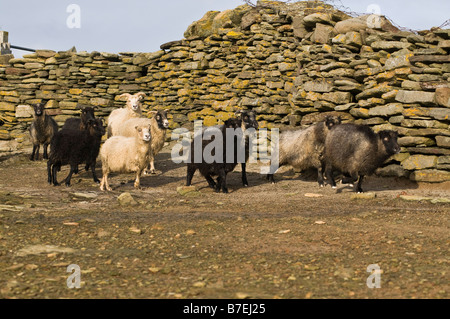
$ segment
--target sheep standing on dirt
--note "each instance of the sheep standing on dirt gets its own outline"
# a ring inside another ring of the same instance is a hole
[[[155,115],[150,119],[144,118],[136,118],[130,119],[125,122],[118,128],[117,133],[121,136],[132,137],[136,135],[135,125],[149,124],[151,127],[151,145],[149,155],[149,164],[147,168],[144,172],[144,174],[155,174],[154,157],[160,152],[163,147],[165,142],[166,134],[169,124],[167,117],[168,110],[159,110],[149,112]]]
[[[81,113],[79,118],[70,118],[66,120],[62,128],[63,129],[76,129],[83,130],[87,128],[89,119],[90,120],[95,120],[95,113],[94,115],[95,108],[93,107],[89,107],[85,106],[87,107],[81,107]]]
[[[384,130],[376,133],[368,126],[352,124],[341,124],[330,131],[326,138],[324,154],[325,174],[333,189],[337,187],[333,177],[333,170],[337,170],[345,175],[349,175],[352,181],[357,181],[355,191],[359,193],[363,192],[361,187],[364,176],[373,174],[375,170],[379,167],[391,156],[399,152],[400,148],[397,142],[398,133],[391,130]]]
[[[29,129],[31,140],[33,147],[32,153],[29,160],[39,160],[39,154],[40,144],[43,144],[43,158],[48,160],[48,155],[47,150],[50,143],[53,137],[58,131],[58,126],[54,119],[49,115],[46,114],[45,109],[45,103],[42,103],[34,105],[34,120],[31,125]]]
[[[127,98],[126,107],[122,108],[112,111],[108,118],[107,124],[108,126],[108,137],[119,135],[118,131],[123,123],[129,119],[142,117],[141,101],[145,95],[142,91],[133,95],[126,93],[120,95],[119,98],[125,97]]]
[[[154,163],[154,159],[156,155],[160,152],[164,145],[167,131],[169,127],[169,123],[167,117],[168,110],[160,110],[156,111],[151,111],[155,114],[151,120],[151,130],[152,138],[151,147],[151,151],[149,155],[149,165],[147,169],[144,173],[147,174],[156,174]]]
[[[334,116],[327,116],[324,121],[315,124],[305,129],[293,131],[287,131],[280,134],[279,142],[273,151],[271,158],[271,164],[270,171],[266,178],[271,182],[275,183],[273,175],[278,168],[284,165],[290,165],[300,170],[305,170],[311,168],[316,168],[318,173],[318,182],[320,187],[324,187],[324,182],[322,164],[322,159],[326,137],[330,130],[341,123],[341,118]]]
[[[108,176],[111,172],[124,173],[136,172],[136,177],[134,185],[135,189],[140,187],[140,177],[143,171],[148,164],[151,141],[151,127],[148,123],[144,125],[136,125],[135,129],[137,132],[134,137],[114,136],[106,140],[106,141],[101,148],[100,153],[102,164],[102,169],[103,175],[100,186],[100,190],[112,190],[108,182]]]
[[[78,165],[84,163],[92,169],[93,179],[96,183],[100,182],[96,175],[95,169],[96,161],[100,147],[101,139],[105,132],[102,121],[98,119],[95,120],[89,120],[85,130],[73,129],[65,129],[58,132],[52,140],[51,144],[50,157],[47,163],[48,179],[48,183],[56,186],[60,184],[57,181],[57,173],[63,165],[70,165],[70,171],[65,180],[65,185],[70,186],[72,174],[78,172]]]
[[[205,148],[210,147],[209,144],[214,142],[215,138],[210,140],[202,137],[201,144],[202,157],[200,163],[196,163],[195,146],[195,136],[191,148],[187,166],[186,186],[190,186],[195,172],[198,169],[208,182],[209,186],[219,192],[228,193],[228,189],[226,185],[226,175],[233,170],[240,161],[242,169],[242,181],[245,186],[248,185],[245,168],[245,164],[249,157],[249,149],[248,138],[246,131],[252,128],[259,128],[255,118],[255,113],[251,111],[239,111],[240,118],[233,118],[226,120],[224,124],[218,127],[204,129],[202,135],[209,130],[216,130],[217,136],[222,139],[222,152],[217,159],[215,153],[210,155],[215,156],[213,161],[205,159],[203,155]],[[217,183],[213,180],[212,176],[218,176]],[[233,154],[233,158],[230,160],[228,153]],[[232,145],[227,145],[231,139]]]

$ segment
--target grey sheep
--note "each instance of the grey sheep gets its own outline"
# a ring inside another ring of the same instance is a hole
[[[43,144],[43,158],[48,160],[48,152],[47,154],[48,147],[53,137],[58,131],[58,126],[54,119],[50,115],[46,114],[45,109],[45,103],[41,103],[33,106],[34,108],[34,120],[31,125],[29,129],[31,140],[33,147],[32,153],[29,160],[38,160],[39,156],[40,144]]]
[[[270,170],[267,178],[270,182],[275,183],[273,176],[278,168],[284,165],[290,165],[300,170],[305,170],[311,168],[316,168],[318,172],[318,180],[319,186],[324,187],[324,182],[322,164],[322,159],[326,136],[330,130],[341,123],[341,119],[336,116],[327,116],[324,121],[319,122],[305,129],[283,132],[280,134],[279,143],[275,147],[272,153]]]
[[[324,164],[326,177],[333,188],[337,188],[333,176],[333,171],[336,170],[350,177],[350,181],[357,181],[355,188],[355,192],[362,193],[363,191],[361,186],[364,178],[364,176],[373,174],[377,168],[381,166],[389,157],[399,152],[400,148],[397,142],[398,133],[391,130],[384,130],[376,133],[369,127],[364,125],[348,124],[342,124],[332,129],[326,137],[324,155]]]

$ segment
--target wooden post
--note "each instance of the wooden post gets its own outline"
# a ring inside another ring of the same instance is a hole
[[[8,32],[6,31],[0,31],[0,55],[12,54],[12,52],[10,48],[10,44],[8,41]]]

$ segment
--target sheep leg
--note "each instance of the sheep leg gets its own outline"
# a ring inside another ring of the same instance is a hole
[[[48,182],[51,186],[52,182],[52,166],[51,168],[52,164],[50,160],[47,163],[47,168],[48,178]]]
[[[228,190],[226,186],[226,173],[224,169],[221,169],[219,172],[219,176],[218,176],[216,188],[216,192],[220,192],[221,189],[223,193],[228,193]]]
[[[331,185],[331,186],[334,190],[336,187],[336,183],[334,179],[333,172],[333,168],[331,166],[327,165],[325,171],[325,175],[327,179]]]
[[[186,186],[191,186],[192,179],[194,174],[196,170],[196,168],[192,165],[187,165],[187,171],[186,182]]]
[[[321,167],[319,167],[317,168],[318,172],[318,183],[320,187],[324,187],[324,179],[323,168]]]
[[[272,165],[272,162],[269,170],[269,174],[266,175],[266,179],[273,184],[275,184],[274,175],[274,174],[278,169],[279,168],[283,165],[285,164],[283,163],[279,163],[277,168],[275,165]]]
[[[151,174],[156,174],[156,172],[154,164],[154,159],[151,155],[149,158],[149,163],[146,170],[145,169],[144,174],[148,175]]]
[[[142,170],[138,170],[136,174],[136,177],[134,185],[135,188],[138,189],[140,188],[140,176],[142,172]]]
[[[100,181],[97,176],[95,171],[96,165],[95,160],[94,162],[90,164],[90,166],[92,173],[94,182],[98,184],[100,183]],[[89,164],[87,164],[86,167],[89,167]]]
[[[40,144],[38,144],[33,146],[32,159],[30,160],[37,160],[35,161],[39,160],[39,154],[40,148]]]
[[[35,159],[36,150],[37,150],[39,145],[33,145],[33,148],[31,156],[30,155],[30,160],[32,161],[36,160]]]
[[[66,186],[70,186],[70,184],[71,178],[73,174],[76,169],[76,166],[74,165],[70,165],[70,170],[68,175],[65,180],[65,184]]]
[[[209,175],[206,175],[205,178],[207,181],[209,185],[209,187],[213,188],[214,190],[216,186],[215,180],[214,182],[213,178]]]
[[[246,163],[241,163],[242,176],[242,180],[243,186],[248,186],[248,182],[246,172]]]
[[[360,175],[358,181],[356,185],[356,189],[357,193],[363,193],[362,187],[361,187],[364,177],[364,175]]]
[[[108,176],[109,172],[105,172],[104,170],[100,186],[100,190],[103,191],[104,191],[106,187],[107,192],[108,191],[112,191],[111,187],[109,185],[108,180]]]
[[[49,143],[44,143],[43,146],[43,157],[44,159],[48,159],[48,147]]]
[[[59,186],[59,183],[57,181],[57,172],[59,167],[57,165],[53,164],[52,169],[52,181],[54,186]]]

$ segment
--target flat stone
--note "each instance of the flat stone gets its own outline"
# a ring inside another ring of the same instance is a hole
[[[430,146],[435,145],[435,143],[433,139],[425,137],[415,136],[406,136],[398,138],[398,142],[399,146],[407,147],[408,146]]]
[[[377,106],[369,109],[369,115],[372,116],[390,116],[398,114],[402,114],[403,110],[403,105],[399,103],[389,103],[391,104]]]
[[[377,50],[396,51],[394,50],[408,49],[412,47],[413,46],[411,43],[398,41],[376,41],[371,44],[372,48]]]
[[[320,81],[309,81],[304,83],[303,88],[306,91],[319,92],[323,93],[332,91],[333,87],[333,85],[332,81],[328,80],[324,80]]]
[[[432,92],[414,91],[399,90],[395,98],[398,102],[411,104],[412,103],[417,103],[429,105],[435,105],[435,93]]]
[[[372,199],[376,198],[376,194],[372,192],[368,192],[370,193],[355,193],[350,196],[351,201],[352,200],[361,199]]]
[[[405,160],[401,163],[401,164],[404,169],[411,170],[423,169],[436,167],[437,163],[437,156],[414,155],[413,155],[412,155]]]
[[[439,87],[441,88],[436,88],[435,94],[436,102],[439,105],[450,108],[450,88],[448,87]]]
[[[410,179],[414,181],[421,182],[441,182],[450,181],[450,172],[448,171],[423,169],[425,170],[417,170],[412,172],[410,176]]]
[[[53,245],[46,245],[38,244],[36,245],[29,245],[17,251],[15,255],[21,257],[27,256],[30,255],[36,255],[54,253],[75,253],[76,251],[77,250],[71,248],[65,247],[61,247]]]
[[[446,148],[450,148],[450,137],[448,136],[436,136],[436,140],[437,146]]]

